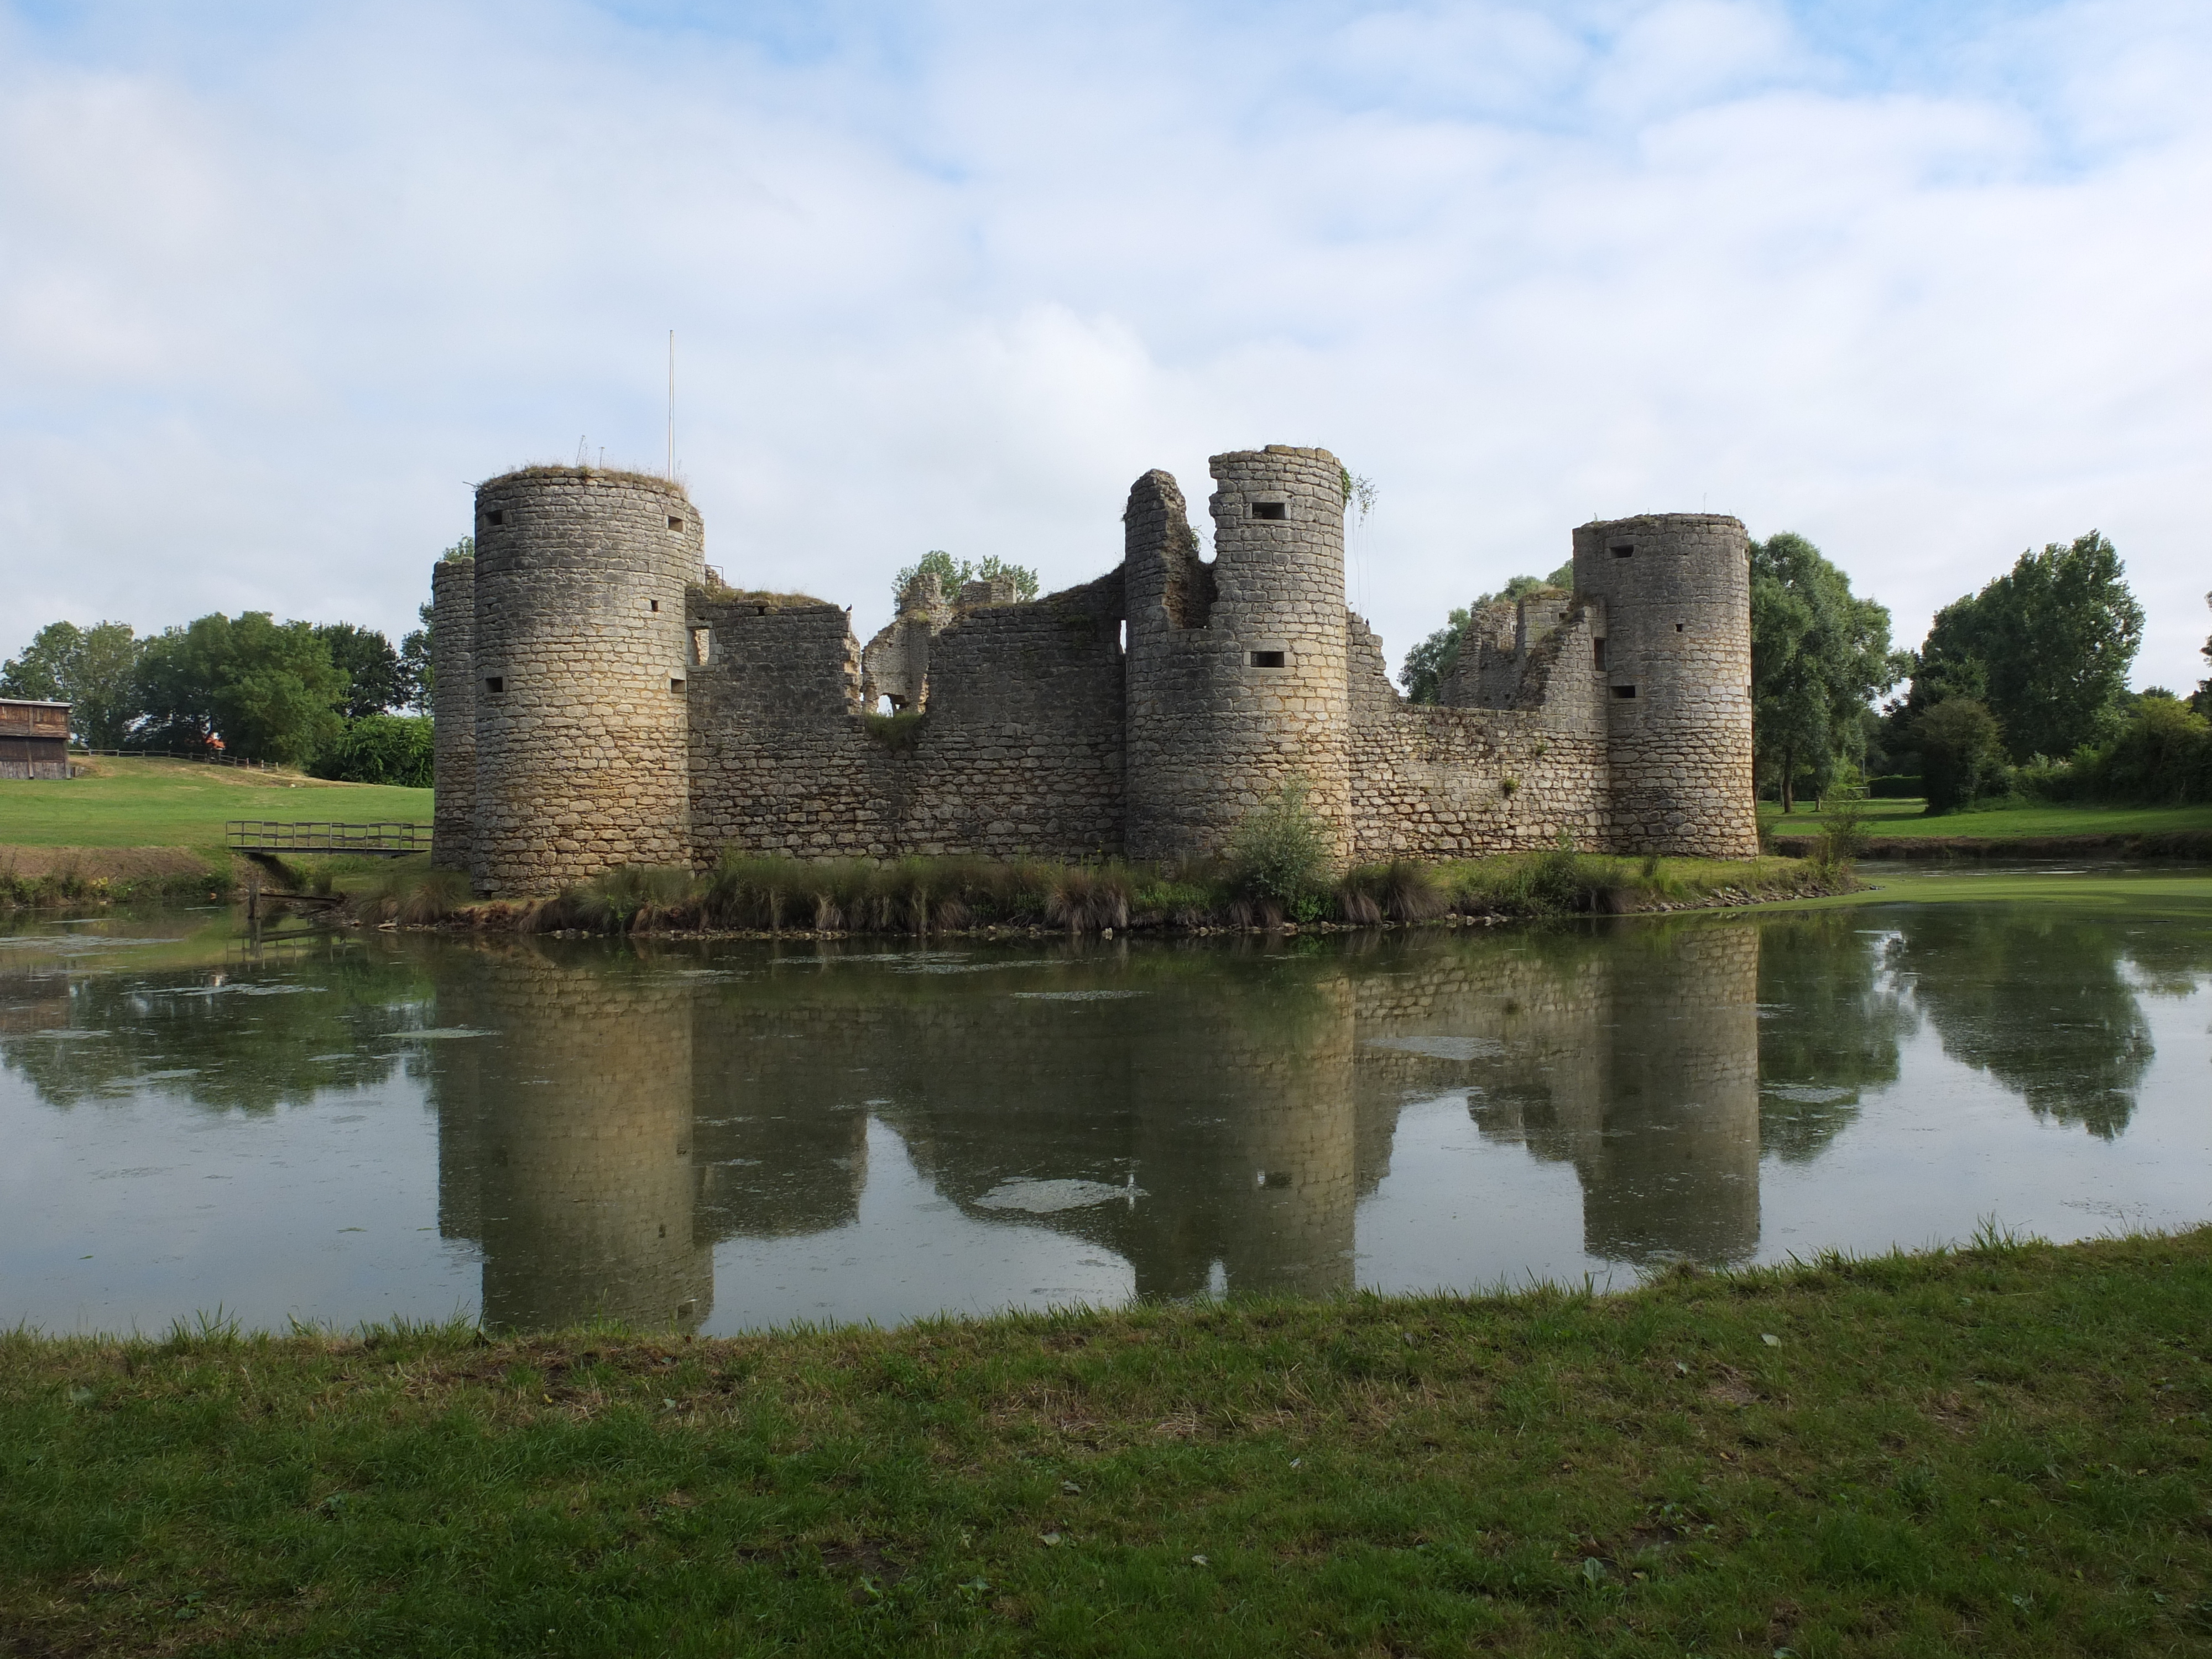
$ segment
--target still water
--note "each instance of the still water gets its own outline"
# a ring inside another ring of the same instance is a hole
[[[1166,1296],[1481,1287],[1536,1277],[1623,1285],[1669,1259],[1731,1264],[1962,1238],[1984,1220],[2060,1239],[2212,1218],[2212,909],[2117,902],[1950,902],[1267,941],[643,945],[314,934],[247,945],[221,912],[27,927],[0,943],[0,1319],[58,1331],[149,1329],[216,1307],[257,1327],[465,1314],[522,1328],[603,1316],[706,1331]]]

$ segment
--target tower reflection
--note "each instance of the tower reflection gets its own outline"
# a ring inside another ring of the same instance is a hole
[[[695,1328],[711,1309],[715,1241],[802,1237],[856,1224],[867,1179],[867,1121],[889,1124],[926,1182],[974,1223],[1041,1226],[1091,1242],[1130,1263],[1139,1295],[1345,1292],[1355,1284],[1356,1211],[1388,1171],[1402,1106],[1461,1090],[1484,1137],[1573,1165],[1581,1183],[1586,1248],[1616,1261],[1741,1260],[1759,1244],[1758,931],[1746,925],[1480,939],[1398,937],[1306,950],[1060,947],[1042,976],[1037,959],[908,957],[830,945],[718,955],[716,969],[542,944],[437,955],[439,1023],[500,1036],[434,1043],[429,1062],[441,1125],[441,1230],[481,1244],[486,1320],[525,1328],[601,1317]]]
[[[483,1249],[483,1318],[489,1326],[531,1329],[605,1318],[647,1327],[696,1328],[712,1306],[712,1255],[696,1234],[698,1185],[693,1159],[692,991],[684,981],[633,963],[565,963],[525,947],[453,956],[453,972],[440,975],[437,1010],[447,1030],[489,1030],[497,1041],[441,1040],[431,1057],[432,1093],[441,1115],[441,1234],[475,1240]]]
[[[1681,1258],[1717,1263],[1748,1258],[1759,1246],[1758,931],[1747,925],[1644,926],[1593,935],[1537,939],[1492,953],[1465,956],[1409,975],[1364,1027],[1363,1063],[1405,1068],[1414,1057],[1431,1061],[1430,1085],[1466,1086],[1471,1115],[1486,1140],[1521,1144],[1537,1158],[1572,1164],[1583,1192],[1584,1249],[1605,1259],[1644,1263]]]

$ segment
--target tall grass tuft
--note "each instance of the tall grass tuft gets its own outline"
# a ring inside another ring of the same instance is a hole
[[[1073,866],[1060,871],[1047,897],[1046,918],[1075,933],[1127,927],[1135,884],[1128,871],[1117,864],[1095,866]]]
[[[1413,924],[1435,919],[1449,909],[1451,899],[1429,866],[1412,860],[1398,860],[1382,865],[1363,866],[1349,873],[1339,885],[1336,895],[1338,912],[1343,920],[1355,925],[1370,925],[1386,921]]]
[[[580,885],[568,889],[532,913],[540,930],[574,928],[599,933],[631,932],[657,925],[678,926],[695,917],[693,872],[681,866],[628,866],[611,869]]]
[[[393,921],[416,926],[435,923],[458,913],[471,898],[467,876],[460,872],[447,869],[385,870],[353,894],[349,903],[355,915],[369,922]]]

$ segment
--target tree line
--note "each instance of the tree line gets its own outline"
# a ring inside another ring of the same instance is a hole
[[[2112,541],[2095,532],[2022,553],[2009,570],[1940,611],[1918,651],[1893,649],[1888,609],[1853,592],[1848,576],[1804,537],[1786,532],[1750,544],[1754,769],[1760,793],[1793,811],[1801,798],[1861,791],[1924,796],[1933,814],[2005,797],[2160,804],[2212,799],[2212,677],[2185,697],[2160,686],[2133,693],[2126,684],[2142,637],[2143,617]],[[1525,575],[1449,614],[1447,623],[1409,651],[1399,677],[1412,702],[1436,702],[1474,613],[1485,605],[1563,587],[1571,581],[1571,566],[1543,580]]]
[[[0,696],[70,702],[73,736],[87,748],[162,753],[207,754],[298,767],[331,779],[428,787],[433,783],[433,745],[428,711],[434,681],[428,604],[418,609],[419,623],[396,646],[380,630],[346,623],[277,622],[270,612],[213,613],[142,636],[125,622],[104,621],[88,628],[64,620],[43,626],[21,653],[0,665]],[[446,551],[450,558],[472,552],[465,542]]]

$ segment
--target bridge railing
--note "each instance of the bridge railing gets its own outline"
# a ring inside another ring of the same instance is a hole
[[[226,842],[232,850],[252,853],[317,852],[396,856],[432,850],[432,828],[429,824],[400,822],[349,823],[235,820],[226,823]]]

